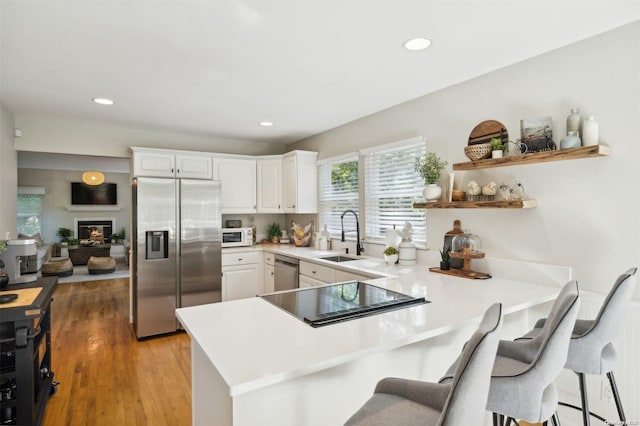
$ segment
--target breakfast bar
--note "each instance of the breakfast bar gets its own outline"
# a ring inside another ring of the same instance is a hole
[[[556,298],[560,286],[570,279],[570,268],[495,261],[489,261],[494,278],[487,280],[472,280],[430,273],[425,266],[394,267],[395,275],[366,281],[373,285],[416,297],[423,297],[431,302],[316,328],[259,297],[179,309],[176,314],[190,336],[192,344],[192,397],[193,425],[318,425],[341,424],[370,396],[377,381],[386,375],[436,381],[459,353],[463,345],[475,328],[485,309],[494,302],[502,302],[504,307],[503,338],[515,337],[528,327],[530,321],[548,309],[547,303]],[[517,269],[528,281],[512,278],[509,271]]]

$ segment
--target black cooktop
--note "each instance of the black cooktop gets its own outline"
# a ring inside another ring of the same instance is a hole
[[[402,308],[409,306],[428,303],[424,297],[417,298],[382,288],[366,283],[353,281],[334,285],[281,292],[261,296],[262,298],[286,311],[314,327],[318,327],[342,321],[349,320]]]

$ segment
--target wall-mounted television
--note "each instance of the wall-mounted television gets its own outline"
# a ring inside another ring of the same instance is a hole
[[[80,182],[71,182],[71,201],[72,205],[117,205],[117,183],[105,183],[98,185],[90,185]]]

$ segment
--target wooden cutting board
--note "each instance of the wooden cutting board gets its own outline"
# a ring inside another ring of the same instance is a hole
[[[18,298],[8,303],[0,304],[0,309],[12,308],[24,306],[31,305],[40,293],[43,287],[31,287],[33,288],[17,289],[16,290],[10,289],[5,291],[4,293],[9,294],[18,294]]]
[[[492,278],[490,274],[480,272],[470,271],[464,271],[460,269],[456,269],[442,270],[437,267],[429,268],[429,271],[442,274],[464,278],[471,279],[487,279]]]

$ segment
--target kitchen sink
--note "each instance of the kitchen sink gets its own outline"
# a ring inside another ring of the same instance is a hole
[[[334,262],[344,262],[348,261],[359,260],[360,259],[339,255],[334,256],[324,257],[320,259],[331,261]]]

